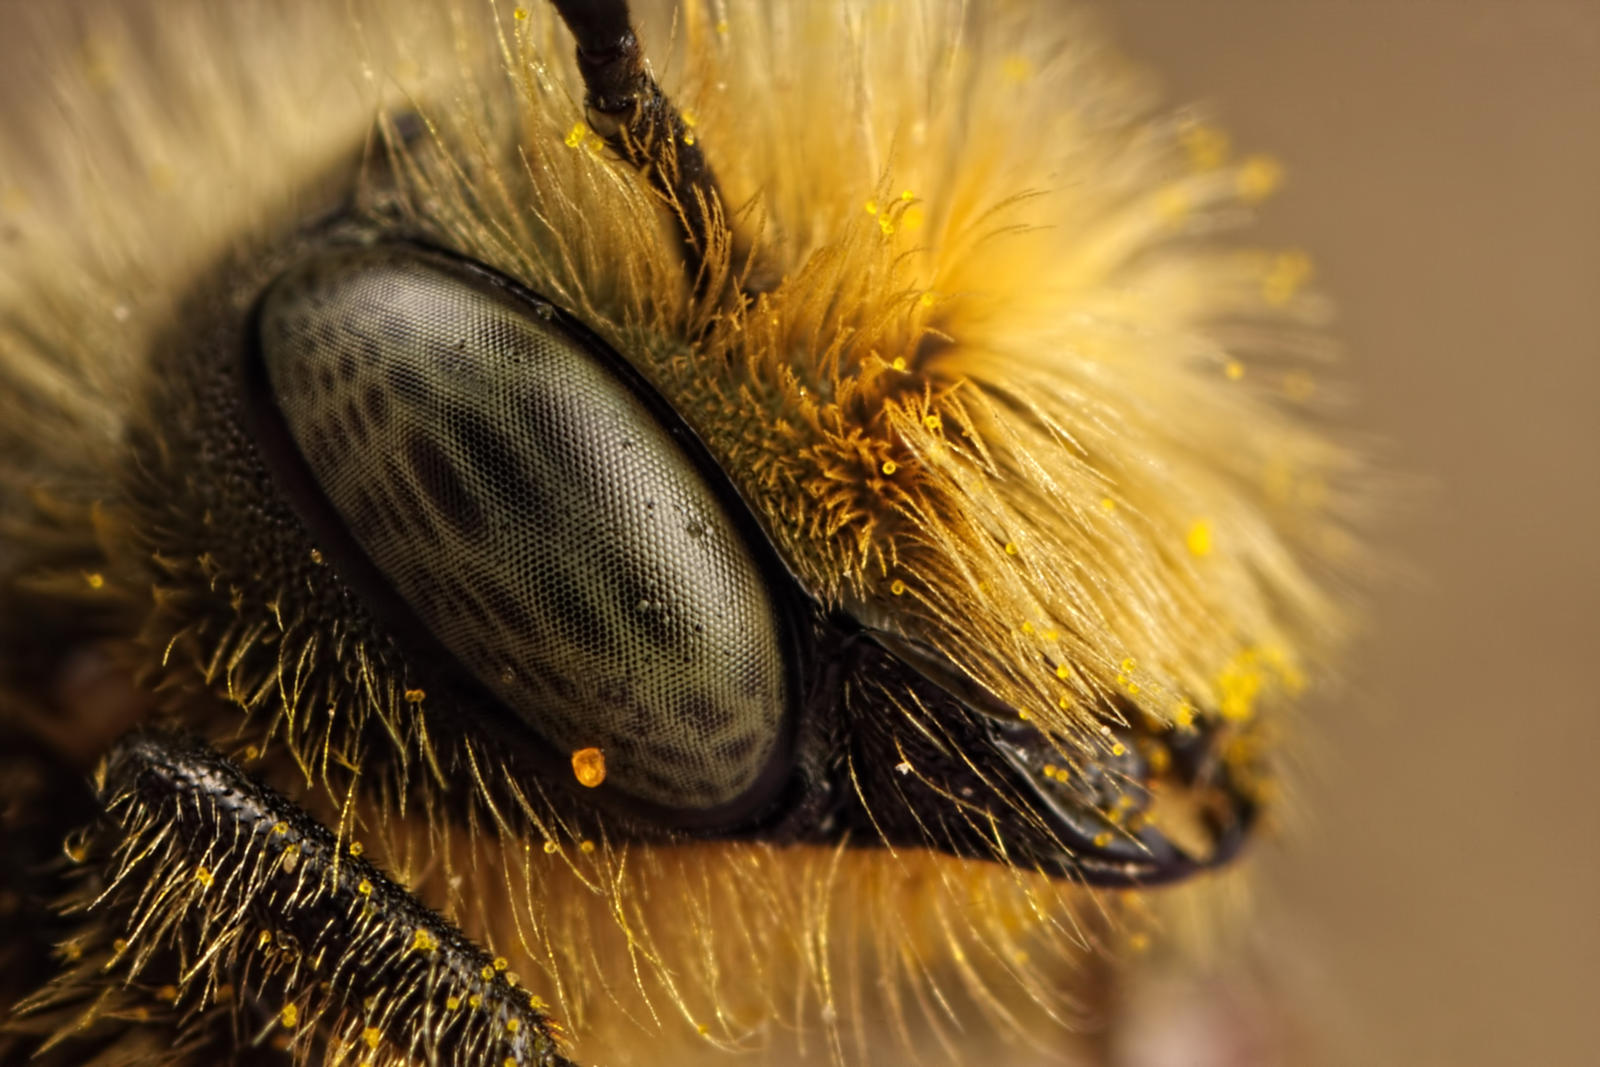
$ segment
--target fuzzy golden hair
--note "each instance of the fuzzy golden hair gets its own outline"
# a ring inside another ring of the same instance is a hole
[[[381,208],[550,299],[627,356],[699,433],[812,597],[928,649],[1079,759],[1109,750],[1115,716],[1184,727],[1204,708],[1234,723],[1269,722],[1328,661],[1346,627],[1343,580],[1354,563],[1360,460],[1325,429],[1337,396],[1304,254],[1239,246],[1226,237],[1281,180],[1268,156],[1230,157],[1226,136],[1198,115],[1158,111],[1141,74],[1108,51],[1092,21],[1047,4],[695,2],[639,6],[634,16],[656,74],[717,173],[727,206],[696,284],[662,197],[590,128],[570,34],[546,4],[351,2],[338,5],[198,4],[37,14],[39,100],[0,126],[0,493],[0,558],[8,583],[6,717],[23,725],[55,715],[24,659],[24,611],[61,640],[102,647],[151,691],[158,715],[195,729],[332,829],[330,857],[351,846],[488,950],[489,968],[518,973],[584,1063],[764,1062],[809,1055],[863,1063],[892,1047],[961,1063],[986,1032],[1053,1054],[1102,1024],[1104,971],[1146,932],[1147,905],[996,863],[922,853],[715,842],[630,845],[544,813],[537,786],[501,782],[488,746],[440,742],[427,728],[426,701],[377,643],[283,594],[249,557],[249,530],[214,531],[182,420],[150,406],[157,351],[182,334],[186,301],[219,262],[269,262],[285,233],[345,202]],[[160,918],[129,928],[88,912],[62,952],[70,966],[33,1009],[65,1038],[137,1019],[177,1028],[185,1042],[148,1062],[158,1038],[130,1036],[98,1062],[212,1063],[228,997],[222,962],[278,950],[197,872],[186,844],[135,810],[109,870],[70,907],[139,877],[202,915],[183,982],[158,983]],[[381,1026],[289,965],[260,964],[277,984],[258,1031],[309,1061],[415,1064],[423,1014],[380,1006]],[[257,892],[285,871],[283,853],[215,850],[217,859],[261,874],[216,884]],[[332,1018],[344,1044],[302,1040],[311,1018]],[[130,438],[155,442],[130,466]]]

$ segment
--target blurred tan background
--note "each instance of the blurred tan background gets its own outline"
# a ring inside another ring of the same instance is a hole
[[[1270,881],[1260,921],[1283,953],[1282,995],[1303,1000],[1323,1064],[1574,1065],[1600,1062],[1594,1001],[1600,984],[1600,800],[1595,764],[1600,744],[1600,330],[1600,4],[1587,0],[1319,0],[1315,2],[1127,0],[1101,5],[1124,50],[1162,76],[1169,101],[1209,100],[1242,150],[1270,149],[1288,164],[1289,185],[1265,210],[1263,239],[1306,247],[1342,313],[1337,328],[1363,396],[1363,423],[1390,441],[1394,464],[1428,486],[1391,525],[1388,543],[1410,574],[1382,583],[1372,640],[1352,664],[1352,687],[1338,706],[1317,708],[1322,735],[1305,789],[1306,826],[1264,853]]]

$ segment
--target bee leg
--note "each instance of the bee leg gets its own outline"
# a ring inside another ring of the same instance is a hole
[[[230,1049],[278,1049],[297,1061],[371,1063],[394,1067],[501,1064],[519,1067],[572,1067],[559,1046],[561,1031],[537,997],[513,985],[484,951],[289,801],[201,743],[169,734],[144,732],[121,740],[96,775],[104,815],[87,850],[99,863],[85,862],[84,890],[68,910],[82,915],[86,929],[65,955],[78,964],[20,1007],[24,1015],[71,1016],[51,1043],[104,1040],[105,1027],[166,1020],[182,1045],[198,1046],[231,1023]],[[215,1062],[173,1057],[168,1063]]]

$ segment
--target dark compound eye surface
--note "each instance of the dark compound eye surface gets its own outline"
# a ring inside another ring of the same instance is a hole
[[[325,249],[275,281],[261,307],[259,351],[271,399],[311,477],[344,529],[420,622],[488,691],[561,753],[597,746],[605,755],[607,782],[635,798],[674,809],[707,809],[734,802],[756,784],[780,743],[789,686],[781,617],[744,533],[689,452],[625,373],[614,368],[547,306],[470,265],[419,248],[383,246]]]

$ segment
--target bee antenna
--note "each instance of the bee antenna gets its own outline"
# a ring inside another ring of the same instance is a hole
[[[631,26],[626,0],[551,0],[577,42],[577,60],[586,85],[589,120],[610,147],[644,174],[674,210],[697,291],[704,291],[716,273],[717,260],[726,255],[730,240],[722,198],[714,175],[688,126],[648,72],[643,51]]]

